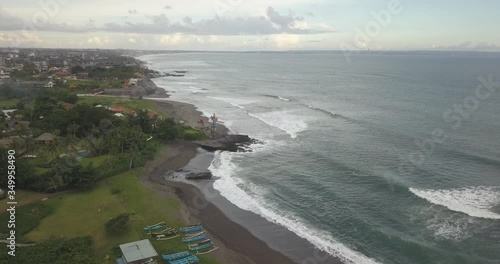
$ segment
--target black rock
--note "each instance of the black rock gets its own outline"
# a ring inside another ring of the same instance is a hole
[[[221,138],[209,140],[200,141],[194,142],[201,147],[209,151],[216,151],[216,150],[236,152],[239,151],[246,151],[245,147],[251,144],[257,142],[251,138],[247,135],[227,135]]]
[[[190,173],[186,174],[185,178],[189,180],[199,180],[212,179],[212,173],[210,172],[199,172],[197,173]]]

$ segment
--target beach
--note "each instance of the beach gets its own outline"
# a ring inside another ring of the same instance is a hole
[[[295,263],[287,257],[277,251],[272,249],[263,241],[251,234],[248,230],[229,219],[224,213],[206,199],[202,192],[193,185],[181,182],[168,181],[163,177],[168,171],[182,169],[198,154],[198,145],[183,141],[176,141],[169,144],[162,149],[155,159],[146,165],[145,172],[141,179],[141,183],[155,191],[158,195],[176,198],[182,204],[180,212],[175,212],[177,218],[183,219],[186,225],[201,223],[207,230],[211,238],[215,241],[219,249],[210,254],[221,263],[239,263],[243,264],[258,263]],[[192,105],[163,99],[159,101],[154,101],[157,106],[163,112],[177,121],[181,121],[185,124],[194,127],[199,127],[199,119],[208,120]],[[228,129],[223,126],[218,126],[218,133],[223,134],[228,133]]]

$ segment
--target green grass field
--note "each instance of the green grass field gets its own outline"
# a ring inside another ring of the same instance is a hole
[[[22,204],[25,202],[32,200],[37,200],[47,196],[47,194],[43,193],[21,190],[16,190],[16,200],[18,204]],[[2,200],[0,204],[0,211],[9,207],[6,203],[6,200]]]
[[[41,241],[52,238],[64,237],[69,238],[91,235],[98,258],[104,263],[114,263],[113,249],[120,244],[147,238],[151,240],[159,254],[166,254],[186,250],[187,246],[182,243],[180,238],[164,241],[155,241],[143,231],[143,227],[163,221],[170,227],[182,227],[181,219],[176,219],[171,212],[179,209],[179,205],[175,199],[162,197],[139,183],[138,179],[142,170],[138,169],[133,171],[121,174],[99,184],[92,190],[88,192],[72,193],[44,201],[53,208],[53,213],[41,221],[40,225],[26,235],[26,240]],[[125,212],[132,213],[131,219],[128,225],[128,230],[119,235],[109,235],[104,228],[105,224],[109,219]],[[216,263],[207,255],[201,256],[202,262],[207,264]],[[119,190],[117,194],[112,194],[111,189]]]
[[[19,99],[0,99],[0,109],[15,109],[17,104],[18,102],[19,104]]]
[[[131,109],[147,109],[159,112],[156,106],[152,102],[147,100],[133,99],[124,98],[116,97],[92,96],[87,96],[85,97],[79,97],[78,104],[87,104],[94,105],[101,104],[110,107],[116,106],[120,106]]]

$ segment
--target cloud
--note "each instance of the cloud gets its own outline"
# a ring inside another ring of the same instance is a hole
[[[101,45],[105,45],[111,43],[112,41],[107,37],[101,38],[96,36],[88,39],[87,42],[88,44],[92,44],[100,46]]]
[[[193,23],[192,18],[187,16],[183,18],[183,22],[188,25],[191,25],[192,27]]]
[[[0,7],[0,26],[2,30],[6,31],[23,29],[25,25],[24,20],[11,14],[6,10]]]
[[[125,22],[124,24],[114,23],[107,23],[99,30],[111,32],[133,33],[158,34],[167,34],[182,33],[202,35],[252,35],[275,34],[312,34],[329,32],[322,30],[311,30],[303,17],[296,17],[292,14],[286,15],[282,15],[270,6],[266,11],[266,16],[241,17],[231,18],[221,17],[217,16],[213,18],[195,21],[190,17],[186,17],[180,22],[173,22],[164,14],[148,17],[152,21],[148,23],[141,23]]]
[[[69,25],[65,23],[56,23],[48,22],[36,28],[37,31],[43,31],[73,33],[106,32],[121,33],[164,34],[177,34],[175,33],[202,35],[255,35],[288,34],[313,34],[330,32],[323,29],[319,30],[310,29],[303,17],[296,16],[290,11],[288,15],[282,15],[272,7],[268,7],[265,15],[259,16],[239,17],[229,18],[216,16],[210,19],[203,19],[195,21],[190,17],[186,16],[180,21],[173,21],[163,13],[158,15],[142,17],[135,17],[134,22],[128,19],[120,22],[109,22],[99,26],[96,25],[96,21],[92,19],[84,26],[79,26]],[[0,21],[4,30],[22,30],[23,23],[22,19],[13,16],[0,9]],[[128,14],[138,14],[137,9],[129,9]]]
[[[456,45],[451,45],[445,46],[435,45],[437,44],[432,45],[432,48],[438,50],[450,50],[469,51],[496,51],[500,50],[500,46],[493,44],[492,44],[485,42],[479,42],[475,43],[474,41],[466,41]]]

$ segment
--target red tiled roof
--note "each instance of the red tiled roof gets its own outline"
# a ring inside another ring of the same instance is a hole
[[[125,110],[126,109],[120,106],[115,106],[111,108],[111,111],[116,112],[124,112]]]

